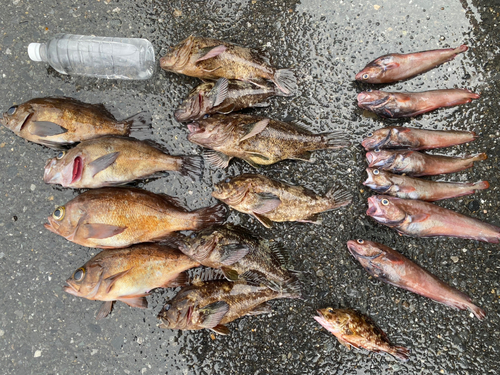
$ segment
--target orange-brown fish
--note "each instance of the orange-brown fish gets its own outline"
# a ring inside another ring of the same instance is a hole
[[[409,357],[409,350],[404,347],[391,345],[385,333],[373,323],[371,319],[352,309],[334,309],[329,307],[323,309],[317,310],[319,316],[314,316],[314,319],[322,326],[334,335],[340,343],[348,349],[352,346],[357,349],[363,348],[376,353],[386,352],[403,361],[407,361]]]
[[[140,137],[151,134],[151,119],[149,114],[142,112],[124,120],[118,122],[110,112],[101,104],[89,104],[70,98],[36,98],[22,104],[10,107],[3,115],[2,124],[18,135],[30,141],[44,145],[51,148],[58,149],[81,141],[95,138],[105,135],[120,135],[124,136],[135,135]]]
[[[356,260],[358,260],[365,270],[372,276],[383,282],[402,288],[431,299],[440,303],[462,310],[469,309],[480,320],[484,319],[486,315],[482,309],[472,303],[470,297],[440,280],[435,276],[425,270],[398,252],[384,245],[375,242],[359,239],[356,241],[348,241],[347,246],[350,252]]]
[[[338,149],[350,145],[344,131],[334,131],[329,133],[315,134],[295,124],[244,114],[233,114],[229,115],[216,115],[187,124],[190,133],[187,140],[199,145],[215,150],[205,154],[208,161],[217,166],[225,168],[233,157],[241,158],[254,167],[261,165],[270,165],[286,159],[310,160],[312,151],[323,149]]]
[[[351,202],[352,196],[342,188],[334,187],[323,198],[312,191],[301,186],[293,186],[261,175],[251,174],[243,174],[228,181],[216,184],[212,196],[222,201],[238,211],[252,215],[268,228],[272,227],[272,221],[278,222],[293,221],[319,223],[320,221],[317,214],[344,206]]]
[[[68,151],[60,151],[56,157],[48,160],[45,166],[44,181],[50,184],[59,184],[64,187],[79,188],[93,188],[122,185],[135,180],[142,179],[162,171],[179,171],[182,175],[197,176],[201,175],[201,158],[197,156],[170,156],[153,144],[146,141],[140,141],[133,138],[114,136],[104,136],[95,139],[84,141]]]
[[[488,189],[490,184],[486,181],[481,181],[474,183],[463,183],[441,182],[426,180],[402,175],[398,175],[385,171],[367,167],[368,179],[362,184],[376,191],[377,193],[390,195],[405,199],[417,199],[427,201],[435,201],[462,196],[472,194],[480,190]]]
[[[133,307],[147,308],[147,302],[146,297],[152,289],[159,288],[183,286],[189,282],[185,270],[201,265],[179,251],[160,244],[139,244],[126,249],[104,250],[92,258],[84,265],[76,270],[70,278],[66,280],[67,285],[63,289],[70,294],[92,300],[105,301],[96,316],[97,320],[106,317],[110,312],[114,301],[121,301]]]
[[[424,201],[403,199],[398,198],[385,195],[378,195],[368,198],[368,208],[366,214],[382,224],[394,229],[403,234],[420,237],[428,237],[443,236],[477,240],[492,243],[500,243],[500,227],[495,226]]]
[[[219,204],[189,212],[177,202],[175,198],[162,194],[158,194],[135,188],[102,188],[84,192],[63,206],[58,207],[48,219],[49,223],[45,224],[45,228],[64,237],[68,240],[84,246],[103,248],[123,248],[136,243],[147,242],[156,242],[176,231],[187,230],[199,230],[212,225],[224,223],[227,213],[225,205]]]
[[[391,54],[382,56],[371,62],[356,75],[355,79],[362,82],[373,83],[390,83],[406,79],[425,72],[446,62],[454,59],[457,54],[467,51],[468,47],[464,44],[454,49],[451,48],[425,51],[421,52],[406,54]]]
[[[469,131],[448,131],[428,130],[404,127],[385,127],[368,134],[366,138],[361,143],[364,148],[368,151],[376,149],[400,149],[423,150],[448,147],[474,141],[477,137],[476,133]]]
[[[404,92],[366,91],[359,93],[357,97],[359,107],[375,113],[383,117],[391,118],[412,117],[435,110],[442,107],[450,107],[470,103],[473,99],[477,99],[481,96],[467,89],[445,89],[443,90],[434,90],[416,93]]]
[[[293,72],[287,69],[277,70],[270,65],[266,59],[261,56],[254,50],[219,40],[208,38],[190,36],[175,46],[165,56],[160,59],[160,67],[165,70],[203,79],[216,80],[220,78],[235,79],[253,83],[258,86],[261,79],[272,81],[284,95],[292,95],[296,88],[296,79]]]

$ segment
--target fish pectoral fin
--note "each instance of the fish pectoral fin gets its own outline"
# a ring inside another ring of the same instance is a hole
[[[104,284],[106,287],[105,291],[107,295],[111,290],[115,282],[121,277],[125,275],[129,272],[130,272],[133,267],[129,269],[118,273],[111,276],[103,280]]]
[[[392,69],[398,68],[400,65],[399,63],[392,61],[394,62],[387,62],[382,65],[384,71],[386,71]]]
[[[114,301],[104,301],[97,313],[96,318],[96,320],[99,320],[104,318],[107,316],[108,316],[112,309],[112,306]]]
[[[247,315],[255,315],[268,314],[273,312],[272,308],[268,303],[264,302],[246,314]]]
[[[213,99],[212,104],[213,107],[220,105],[227,97],[228,91],[228,80],[225,78],[220,78],[216,83],[212,89],[210,93],[210,97]]]
[[[229,163],[232,158],[232,157],[216,151],[210,150],[208,150],[204,152],[204,157],[207,161],[210,165],[211,164],[216,167],[223,168],[227,168]]]
[[[262,102],[260,103],[255,103],[250,106],[250,107],[255,108],[265,108],[270,106],[270,103],[268,102]]]
[[[299,220],[296,220],[299,222],[317,224],[315,225],[320,225],[322,224],[322,220],[319,213],[318,213],[307,216],[303,219]]]
[[[67,132],[67,129],[55,123],[46,121],[33,121],[34,126],[32,128],[31,134],[42,137],[47,137],[62,134]]]
[[[341,337],[343,338],[337,337],[337,338],[340,344],[341,344],[347,348],[349,351],[351,348],[351,346],[357,349],[360,349],[360,346],[356,344],[349,340],[349,336],[345,336],[345,335]]]
[[[253,209],[254,214],[262,214],[267,213],[277,208],[281,203],[280,198],[274,194],[270,193],[255,193],[257,200],[256,204]]]
[[[246,281],[249,285],[258,286],[262,286],[269,287],[273,286],[273,283],[269,280],[268,280],[264,274],[258,271],[257,271],[249,270],[251,271],[247,271],[241,275],[240,274],[240,279],[242,279]]]
[[[312,152],[310,151],[305,151],[295,156],[291,157],[291,159],[304,161],[311,162],[312,162],[311,160]]]
[[[406,193],[410,193],[416,191],[416,188],[412,186],[407,186],[393,185],[397,188],[395,190],[399,192]]]
[[[83,233],[79,233],[85,238],[105,239],[106,238],[112,237],[121,233],[127,229],[127,227],[120,227],[112,225],[97,223],[86,224],[82,225],[80,230],[83,230]]]
[[[229,311],[229,304],[224,301],[218,301],[201,308],[199,311],[202,316],[201,326],[204,328],[212,328],[218,325],[223,318],[225,314]]]
[[[118,300],[127,304],[128,305],[132,307],[142,308],[144,309],[148,307],[148,303],[146,297],[145,299],[145,295],[149,295],[146,292],[145,294],[134,296],[124,296],[119,298]]]
[[[181,272],[177,277],[170,281],[166,283],[163,287],[174,287],[185,286],[190,284],[190,280],[189,275],[185,272]]]
[[[245,244],[236,243],[238,244],[232,244],[226,245],[222,247],[222,255],[219,261],[224,265],[231,265],[237,262],[247,255],[250,249]]]
[[[258,134],[264,130],[268,125],[270,121],[269,119],[263,119],[259,121],[258,122],[245,125],[246,134],[238,141],[241,142],[254,136]]]
[[[421,213],[419,214],[411,215],[411,222],[414,223],[422,222],[426,220],[430,217],[430,214]]]
[[[206,54],[195,61],[195,64],[201,61],[216,57],[221,54],[227,50],[227,47],[223,45],[219,45],[219,46],[213,48],[209,50]]]
[[[216,326],[211,328],[211,330],[219,334],[223,335],[227,335],[231,332],[230,331],[225,325],[216,325]]]
[[[285,249],[281,243],[273,242],[269,242],[267,245],[271,252],[273,256],[281,266],[281,267],[286,268],[291,265],[291,258],[289,252]]]
[[[267,228],[272,228],[272,221],[266,217],[254,212],[253,211],[252,215]]]
[[[100,157],[89,163],[88,168],[90,169],[92,176],[93,177],[100,172],[104,170],[113,164],[119,156],[120,152],[112,152],[114,153],[107,154]]]
[[[221,267],[221,271],[222,271],[226,279],[230,281],[235,281],[239,279],[239,276],[238,272],[234,270],[227,267]]]

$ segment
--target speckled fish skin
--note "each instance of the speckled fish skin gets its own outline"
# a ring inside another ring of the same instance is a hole
[[[357,98],[359,107],[375,113],[380,116],[390,118],[414,117],[434,110],[443,107],[450,107],[470,103],[473,99],[477,99],[481,96],[467,89],[445,89],[443,90],[436,90],[412,93],[408,92],[388,92],[375,90],[370,92],[365,91],[358,94]]]
[[[368,198],[368,209],[365,213],[380,223],[396,230],[402,234],[419,237],[428,237],[443,236],[477,240],[492,243],[499,243],[500,239],[500,228],[495,226],[424,201],[402,199],[385,195],[379,195]]]
[[[109,315],[113,301],[119,300],[133,307],[147,308],[146,297],[152,289],[158,288],[173,287],[186,285],[188,279],[184,271],[201,265],[179,251],[160,244],[140,244],[124,249],[104,250],[92,258],[84,265],[76,270],[71,277],[67,279],[64,289],[67,293],[92,300],[107,301],[103,306],[97,317],[99,319]]]
[[[296,80],[291,71],[285,69],[277,70],[270,65],[266,59],[261,56],[254,50],[219,40],[208,38],[190,36],[171,49],[165,56],[160,59],[160,67],[165,70],[203,79],[216,80],[220,78],[235,79],[250,82],[256,82],[263,79],[272,81],[285,95],[292,95],[296,88]]]
[[[127,136],[134,132],[140,133],[146,131],[150,134],[151,121],[143,112],[122,121],[118,121],[100,104],[89,104],[70,98],[37,98],[13,107],[3,114],[2,124],[11,130],[17,135],[33,142],[41,144],[54,149],[60,149],[78,142],[99,137],[105,135],[118,135]]]
[[[366,153],[366,157],[370,167],[374,167],[394,173],[401,174],[406,174],[410,176],[427,176],[452,173],[458,172],[473,167],[474,162],[487,159],[487,155],[483,153],[468,157],[451,157],[439,155],[433,155],[422,153],[416,151],[384,150],[377,149]]]
[[[468,47],[464,44],[454,49],[453,48],[432,50],[407,54],[389,54],[380,57],[367,64],[365,68],[356,74],[355,79],[362,82],[371,83],[390,83],[395,82],[409,78],[425,72],[446,62],[453,60],[457,54],[467,51]]]
[[[274,86],[276,85],[270,84],[263,80],[259,82],[259,86],[246,82],[235,80],[230,80],[227,84],[227,93],[223,95],[224,99],[220,104],[215,105],[218,96],[216,82],[205,82],[193,89],[188,96],[177,109],[174,114],[175,119],[180,122],[185,122],[197,120],[202,118],[206,115],[211,115],[220,113],[225,114],[247,108],[252,107],[263,106],[262,103],[272,96],[283,96],[283,93]]]
[[[385,352],[403,361],[407,361],[409,357],[409,350],[404,347],[391,345],[385,333],[373,323],[371,319],[352,309],[334,309],[330,307],[318,310],[319,316],[314,316],[314,319],[337,338],[337,340],[349,350],[351,346],[357,349],[365,349],[376,353]]]
[[[422,150],[441,148],[462,144],[474,141],[478,137],[473,131],[449,131],[427,130],[404,127],[386,127],[369,134],[361,143],[364,148],[368,151],[376,149],[399,149]]]
[[[103,248],[123,248],[136,243],[147,242],[156,242],[176,231],[185,230],[199,230],[209,226],[223,223],[228,212],[224,205],[219,204],[189,212],[178,203],[175,198],[134,188],[102,188],[84,192],[63,206],[58,207],[48,219],[49,223],[45,224],[45,228],[83,246]]]
[[[229,329],[224,325],[246,315],[254,315],[272,312],[266,302],[277,298],[301,298],[298,282],[290,283],[282,293],[270,289],[265,286],[259,286],[249,285],[245,282],[241,281],[232,282],[224,280],[225,281],[215,281],[197,282],[193,285],[183,288],[161,311],[157,317],[163,322],[159,327],[168,329],[191,330],[210,329],[220,334],[229,334]]]
[[[350,203],[352,198],[351,194],[340,188],[332,188],[323,198],[312,191],[301,186],[294,186],[256,174],[243,174],[233,178],[228,182],[222,182],[215,185],[212,196],[222,201],[238,211],[252,215],[268,228],[272,227],[272,222],[297,221],[318,223],[317,214],[344,206]]]
[[[294,159],[310,161],[311,151],[325,149],[338,149],[350,145],[344,131],[334,131],[330,133],[313,134],[307,130],[293,124],[245,114],[232,114],[230,115],[215,115],[208,118],[199,120],[188,125],[189,133],[188,140],[203,147],[209,148],[222,155],[216,157],[221,161],[211,161],[218,166],[226,167],[232,157],[237,157],[243,159],[253,166],[260,165],[270,165],[286,159]]]
[[[50,184],[59,184],[64,187],[79,188],[95,188],[122,185],[136,180],[145,178],[159,172],[166,171],[177,171],[184,175],[196,176],[200,174],[201,158],[197,156],[173,156],[169,155],[150,143],[127,137],[109,136],[105,136],[82,142],[67,152],[61,151],[57,157],[48,160],[45,166],[44,181]]]
[[[382,244],[370,241],[357,239],[356,241],[351,240],[347,242],[347,246],[351,254],[362,266],[369,274],[379,280],[394,286],[402,288],[431,299],[445,305],[462,310],[470,310],[480,320],[484,319],[486,315],[482,309],[472,303],[469,296],[445,283],[398,252]]]
[[[389,172],[372,168],[367,168],[368,179],[362,183],[378,193],[394,196],[405,199],[417,199],[431,202],[451,198],[473,194],[480,190],[488,189],[490,184],[486,181],[481,181],[473,183],[438,182],[400,175],[393,174]]]

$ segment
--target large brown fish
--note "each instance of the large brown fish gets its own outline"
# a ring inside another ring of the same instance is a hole
[[[407,54],[391,54],[382,56],[371,62],[356,75],[355,79],[362,82],[373,83],[390,83],[406,79],[425,72],[446,62],[454,59],[457,54],[467,51],[468,48],[465,44],[455,48],[432,50]]]
[[[323,197],[318,195],[312,191],[301,186],[294,186],[259,175],[251,174],[244,174],[233,178],[227,182],[222,182],[215,185],[212,196],[222,201],[238,211],[252,215],[268,228],[272,227],[272,221],[278,222],[291,221],[321,223],[317,214],[344,206],[351,202],[352,196],[342,188],[334,187]]]
[[[391,345],[385,333],[373,323],[371,319],[352,309],[335,309],[328,307],[317,311],[319,315],[313,318],[322,326],[334,335],[340,343],[348,349],[352,346],[357,349],[363,348],[376,353],[386,352],[403,361],[407,361],[409,357],[409,350],[404,347]]]
[[[477,137],[476,133],[469,131],[449,131],[427,130],[404,127],[385,127],[368,134],[366,138],[360,143],[367,151],[377,149],[399,149],[424,150],[438,148],[442,148],[474,141]]]
[[[500,228],[498,227],[427,202],[416,200],[409,200],[383,195],[378,195],[368,198],[368,209],[365,213],[380,223],[396,230],[400,233],[412,236],[421,237],[426,237],[443,236],[477,240],[492,243],[500,243]]]
[[[171,49],[165,56],[160,59],[160,67],[165,70],[203,79],[216,80],[220,78],[235,79],[252,83],[258,86],[261,79],[272,81],[284,95],[292,95],[296,88],[296,79],[292,71],[287,69],[277,70],[270,65],[266,59],[261,56],[254,50],[215,39],[190,36]]]
[[[58,207],[48,219],[49,223],[45,224],[45,228],[64,237],[68,240],[87,247],[110,248],[122,248],[137,243],[158,241],[175,231],[186,230],[199,230],[212,225],[223,223],[227,214],[227,208],[221,204],[189,212],[177,202],[175,198],[162,194],[158,194],[135,188],[102,188],[84,192],[63,206]]]
[[[474,183],[462,183],[438,182],[410,177],[402,175],[398,175],[385,171],[371,168],[367,168],[368,178],[363,184],[378,192],[376,193],[390,195],[405,199],[417,199],[427,201],[435,201],[472,194],[479,190],[483,190],[489,187],[488,181],[481,181]]]
[[[482,309],[472,303],[470,297],[438,279],[438,278],[420,267],[416,264],[398,252],[386,246],[379,243],[359,239],[356,241],[348,241],[347,246],[350,252],[354,257],[370,275],[386,283],[402,288],[431,299],[440,303],[462,310],[469,309],[480,320],[484,319],[486,315]]]
[[[310,161],[311,151],[323,149],[338,149],[350,145],[343,131],[335,131],[330,133],[314,134],[303,128],[293,124],[244,114],[233,114],[231,115],[216,115],[188,124],[189,133],[188,140],[194,143],[211,149],[216,152],[206,154],[207,159],[214,165],[225,168],[233,157],[241,158],[253,166],[268,165],[287,159],[293,159]]]
[[[101,104],[89,104],[70,98],[36,98],[22,104],[10,107],[3,115],[2,124],[18,135],[30,141],[44,145],[51,148],[58,149],[81,141],[95,138],[105,135],[120,135],[124,136],[135,135],[140,137],[151,134],[151,119],[148,114],[143,112],[121,121],[117,121],[111,113]]]
[[[183,271],[201,265],[179,251],[163,245],[155,244],[140,244],[126,249],[104,250],[92,258],[84,265],[76,270],[70,278],[66,280],[67,285],[64,290],[73,295],[91,300],[105,301],[97,314],[96,319],[102,319],[110,313],[114,301],[119,300],[133,307],[147,308],[147,302],[146,297],[152,289],[159,288],[183,286],[187,284],[189,278]]]
[[[435,90],[416,93],[403,92],[367,91],[359,93],[357,98],[359,107],[377,114],[380,116],[390,118],[413,117],[429,112],[442,107],[450,107],[468,103],[481,96],[466,89],[445,89],[443,90]]]
[[[250,285],[242,281],[231,282],[225,281],[216,281],[198,282],[194,285],[185,287],[170,301],[164,307],[158,315],[162,322],[159,326],[166,329],[193,330],[210,329],[220,334],[226,335],[230,330],[224,325],[246,315],[255,315],[272,312],[271,307],[265,302],[280,298],[301,298],[300,286],[297,280],[289,284],[280,292],[275,291],[263,285],[259,286]]]
[[[109,136],[104,136],[96,139],[84,141],[68,151],[60,151],[56,157],[48,160],[45,166],[44,181],[50,184],[59,184],[64,187],[79,188],[94,188],[121,185],[135,180],[142,179],[162,171],[177,171],[184,175],[197,176],[201,175],[201,158],[197,156],[170,156],[151,143],[127,137]]]
[[[467,157],[451,157],[439,155],[431,155],[415,151],[383,150],[376,149],[365,154],[370,167],[374,167],[391,172],[399,174],[406,174],[412,176],[426,176],[444,174],[458,172],[473,167],[473,162],[487,159],[487,155],[483,153]]]
[[[229,81],[225,78],[221,78],[216,82],[206,82],[194,88],[174,113],[176,120],[180,122],[194,121],[202,118],[206,115],[210,115],[220,113],[225,114],[246,108],[253,107],[264,107],[270,105],[264,101],[273,96],[284,96],[284,94],[274,85],[268,83],[264,80],[260,81],[258,86],[244,81],[232,80]]]

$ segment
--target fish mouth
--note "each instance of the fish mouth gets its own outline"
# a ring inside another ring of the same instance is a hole
[[[352,240],[350,240],[347,242],[347,246],[349,251],[355,258],[359,255],[360,255],[357,250],[357,245],[356,241]]]
[[[44,172],[43,181],[48,184],[55,183],[60,176],[60,172],[54,173],[53,174],[54,170],[53,169],[57,162],[56,158],[52,158],[48,160],[47,161],[44,167]]]
[[[204,132],[204,129],[200,127],[198,123],[194,122],[191,123],[186,125],[190,133],[190,135],[196,134]]]
[[[360,72],[356,74],[355,79],[355,80],[360,81],[364,80],[362,78],[362,76],[366,73],[363,70],[361,71]]]
[[[357,97],[358,105],[359,106],[361,106],[366,98],[369,98],[369,94],[368,93],[363,91],[364,92],[359,93]]]
[[[366,154],[366,158],[370,168],[371,166],[372,168],[372,164],[376,161],[376,156],[372,153],[374,152],[367,152]]]
[[[79,290],[71,283],[71,279],[67,279],[69,280],[66,280],[67,285],[63,286],[63,290],[68,293],[75,296],[80,296]]]
[[[373,196],[368,198],[368,206],[369,206],[366,212],[366,215],[371,216],[377,216],[377,214],[381,215],[381,211],[379,210],[377,202],[375,197]]]
[[[55,222],[51,215],[48,218],[49,223],[45,223],[44,226],[47,229],[52,232],[56,234],[59,234],[59,230],[58,232],[59,227]]]
[[[162,69],[166,69],[171,68],[175,65],[176,61],[175,56],[171,55],[170,56],[171,52],[168,53],[168,54],[160,58],[160,66]]]
[[[83,164],[81,156],[77,156],[73,161],[72,178],[71,182],[72,184],[80,180],[82,176],[83,172]]]

